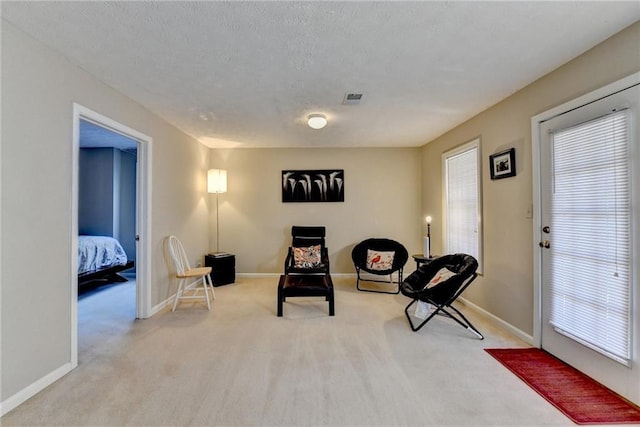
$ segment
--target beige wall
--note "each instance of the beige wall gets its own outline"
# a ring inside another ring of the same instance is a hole
[[[533,237],[533,220],[526,215],[533,202],[532,197],[531,118],[537,114],[640,70],[640,22],[630,27],[465,123],[424,146],[422,153],[423,188],[423,213],[433,215],[434,252],[441,252],[442,244],[441,222],[442,218],[442,153],[477,136],[481,137],[484,247],[484,274],[464,295],[470,301],[529,335],[533,335],[533,251],[536,247]],[[488,166],[488,155],[515,146],[516,154],[517,177],[491,181]]]
[[[228,169],[228,192],[219,196],[220,214],[220,249],[237,254],[237,270],[241,273],[281,273],[287,248],[291,240],[290,231],[292,225],[325,225],[327,229],[327,244],[329,248],[332,273],[355,273],[350,255],[353,245],[367,237],[387,237],[403,243],[411,253],[421,252],[420,211],[421,207],[420,152],[419,148],[395,149],[255,149],[211,150],[210,168]],[[345,169],[345,201],[337,203],[281,203],[281,171],[288,169]],[[215,195],[210,195],[211,211],[211,248],[215,250]],[[407,268],[412,272],[414,263],[408,261]]]
[[[1,193],[2,197],[1,336],[1,371],[0,398],[2,402],[54,371],[61,369],[71,361],[71,290],[75,275],[71,270],[71,244],[73,232],[71,221],[72,146],[72,105],[76,102],[153,138],[152,176],[153,188],[151,243],[152,247],[152,304],[159,304],[169,293],[169,282],[163,256],[163,238],[170,233],[176,233],[182,238],[192,258],[199,258],[208,248],[209,223],[205,186],[208,150],[135,103],[89,75],[3,20],[1,28],[2,56],[2,126]]]

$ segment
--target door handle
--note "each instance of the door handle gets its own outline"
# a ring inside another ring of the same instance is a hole
[[[541,242],[539,242],[539,246],[542,248],[550,248],[550,242],[549,240],[545,240]]]
[[[550,227],[548,226],[544,226],[542,229],[543,232],[547,234],[551,233],[550,232]]]

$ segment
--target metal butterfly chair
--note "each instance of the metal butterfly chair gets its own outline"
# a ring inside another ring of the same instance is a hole
[[[385,238],[369,238],[357,244],[352,251],[352,259],[356,270],[357,276],[356,286],[358,290],[362,291],[393,294],[398,294],[400,291],[399,287],[403,280],[403,269],[408,259],[408,253],[405,247],[399,242]],[[361,281],[397,284],[396,291],[389,291],[368,289],[359,287]],[[372,275],[379,276],[389,276],[389,280],[383,280],[361,277],[362,272]],[[397,272],[398,279],[394,283],[392,275]],[[386,255],[387,262],[381,262]]]
[[[418,331],[437,314],[442,314],[452,319],[481,339],[485,338],[463,314],[452,305],[455,301],[473,281],[477,276],[478,261],[470,255],[464,254],[453,254],[439,257],[422,266],[407,277],[400,287],[402,294],[412,299],[405,309],[405,314],[413,331]],[[409,313],[409,308],[420,300],[430,304],[435,308],[419,325],[415,326]]]

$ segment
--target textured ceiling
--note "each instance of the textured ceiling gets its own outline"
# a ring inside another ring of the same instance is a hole
[[[640,2],[437,2],[14,2],[2,1],[2,18],[62,53],[69,60],[210,147],[366,147],[419,146],[449,130],[640,19]],[[326,114],[330,123],[323,130],[312,130],[305,125],[306,115],[318,112]],[[346,92],[364,93],[359,106],[341,104]]]

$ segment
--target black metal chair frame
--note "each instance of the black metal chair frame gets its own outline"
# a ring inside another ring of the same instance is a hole
[[[477,261],[473,260],[475,264],[471,273],[467,272],[468,276],[464,277],[459,277],[455,276],[445,281],[430,289],[415,291],[407,281],[411,281],[413,275],[422,275],[421,285],[426,285],[441,268],[448,265],[455,257],[470,257],[469,255],[462,254],[446,255],[435,259],[429,263],[422,266],[408,277],[406,281],[400,286],[404,295],[413,299],[406,307],[404,311],[413,332],[415,332],[419,330],[436,315],[440,314],[452,319],[460,325],[471,332],[481,340],[485,338],[466,317],[457,309],[452,304],[466,289],[476,278]],[[426,319],[416,326],[412,320],[409,311],[410,307],[419,301],[427,302],[435,307],[435,308]],[[447,292],[447,286],[456,290]],[[452,310],[455,314],[447,310],[448,309]],[[464,276],[464,272],[460,273]]]
[[[390,294],[398,294],[400,291],[400,285],[403,280],[403,269],[408,259],[408,252],[402,244],[394,240],[383,238],[369,238],[358,243],[352,250],[352,259],[357,273],[356,288],[360,291]],[[367,268],[366,262],[368,249],[378,251],[391,251],[395,252],[392,268],[388,270],[374,270]],[[396,292],[361,288],[360,286],[360,281],[390,284],[397,284]],[[389,275],[389,281],[368,278],[364,279],[360,276],[362,271],[374,275],[384,276]],[[394,282],[391,275],[396,272],[398,273],[398,280]]]
[[[284,275],[297,274],[308,275],[312,274],[319,275],[317,274],[330,275],[330,263],[328,253],[328,249],[325,242],[326,228],[323,226],[292,226],[291,232],[292,236],[292,243],[288,250],[284,265]],[[293,247],[308,247],[320,244],[321,248],[321,265],[316,268],[303,268],[295,267],[294,251]]]

